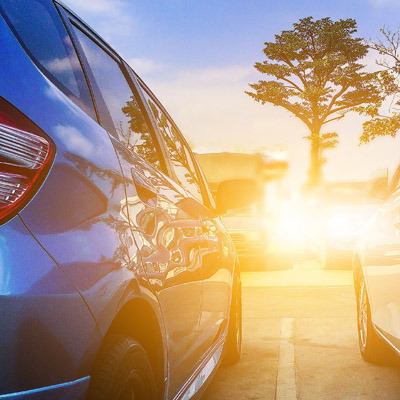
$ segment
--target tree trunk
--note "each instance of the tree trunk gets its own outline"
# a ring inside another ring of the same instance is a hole
[[[310,163],[310,167],[308,173],[308,179],[307,186],[309,189],[313,189],[321,183],[322,175],[322,162],[320,134],[320,128],[316,128],[311,134],[311,142]]]

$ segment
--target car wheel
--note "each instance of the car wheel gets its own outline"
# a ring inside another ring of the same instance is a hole
[[[105,344],[97,360],[91,377],[87,399],[90,400],[157,400],[157,387],[151,365],[148,357],[143,347],[135,340],[129,336],[121,335],[112,335]]]
[[[241,355],[242,343],[242,297],[240,276],[236,276],[234,282],[230,312],[228,330],[227,336],[225,344],[225,348],[224,365],[231,365],[239,361]]]
[[[358,283],[357,314],[358,335],[360,352],[365,361],[375,364],[386,364],[394,362],[395,357],[393,352],[380,336],[376,332],[371,320],[371,312],[364,277],[361,276]]]

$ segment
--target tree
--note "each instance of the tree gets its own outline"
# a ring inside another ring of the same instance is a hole
[[[326,149],[335,147],[338,143],[338,134],[334,132],[321,132],[323,127],[330,122],[342,119],[347,112],[354,111],[374,117],[384,98],[384,94],[380,90],[379,72],[369,73],[363,71],[364,65],[357,62],[367,54],[368,46],[362,39],[353,37],[357,30],[355,19],[349,19],[336,21],[326,18],[314,21],[312,17],[306,17],[293,24],[293,30],[282,31],[280,35],[275,35],[275,42],[265,42],[264,53],[267,59],[254,65],[259,72],[271,76],[271,80],[250,84],[254,92],[245,92],[255,100],[263,104],[268,103],[285,108],[297,117],[308,127],[310,134],[305,138],[311,141],[310,166],[308,177],[308,184],[311,188],[321,182],[322,168],[325,160],[322,153]]]
[[[391,101],[388,108],[388,114],[378,114],[368,121],[363,124],[363,133],[360,139],[361,143],[367,143],[379,136],[384,136],[388,135],[395,137],[400,129],[400,86],[398,85],[400,74],[400,29],[394,32],[384,26],[380,31],[384,39],[377,39],[377,41],[371,41],[370,47],[376,51],[384,58],[375,62],[384,69],[381,74],[382,89],[387,96],[391,96]]]
[[[160,168],[160,164],[158,156],[154,149],[153,140],[150,133],[148,125],[145,120],[143,113],[140,108],[138,103],[134,96],[131,96],[122,109],[122,111],[129,120],[128,128],[125,132],[122,122],[120,122],[120,125],[117,129],[118,134],[120,139],[126,148],[140,155],[154,166]]]

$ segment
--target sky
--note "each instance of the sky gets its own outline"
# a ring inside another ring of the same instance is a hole
[[[249,84],[265,78],[253,68],[254,62],[266,60],[262,51],[266,41],[273,41],[274,35],[292,28],[292,24],[301,18],[312,16],[317,19],[329,16],[332,20],[355,18],[358,26],[357,36],[367,39],[379,37],[379,28],[386,26],[394,30],[400,27],[400,0],[338,0],[334,1],[308,0],[142,0],[64,0],[64,2],[110,43],[144,80],[167,109],[195,151],[251,151],[283,145],[287,147],[290,167],[289,178],[296,185],[304,182],[309,164],[309,142],[303,138],[309,134],[303,123],[282,108],[257,103],[245,94]],[[340,121],[326,125],[326,131],[339,133],[339,147],[326,152],[327,163],[324,167],[324,178],[329,181],[350,180],[367,180],[375,170],[388,167],[392,170],[400,160],[400,138],[380,138],[366,145],[358,145],[364,118],[352,113]],[[375,68],[375,55],[369,54],[364,61],[368,68]]]

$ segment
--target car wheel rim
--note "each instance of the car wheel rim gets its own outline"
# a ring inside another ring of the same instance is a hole
[[[364,279],[360,283],[359,307],[358,317],[359,327],[359,331],[360,341],[362,348],[366,348],[367,336],[368,314],[368,305]]]
[[[235,320],[236,318],[236,339],[237,349],[240,350],[241,346],[241,339],[240,322],[240,314],[238,310],[236,313]]]
[[[121,392],[120,400],[148,399],[148,391],[146,385],[146,378],[136,371],[132,371],[127,378],[123,387],[122,394]]]
[[[240,352],[241,348],[242,335],[241,328],[241,311],[240,292],[240,286],[238,286],[238,293],[239,293],[236,297],[235,317],[236,339],[236,343],[238,352]]]

